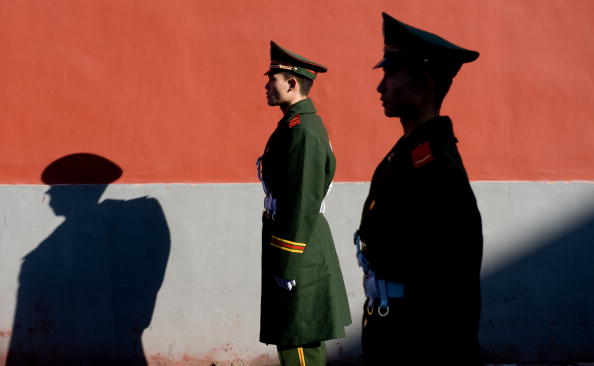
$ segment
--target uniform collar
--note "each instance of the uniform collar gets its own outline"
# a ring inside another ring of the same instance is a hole
[[[317,113],[315,108],[313,102],[310,98],[306,98],[290,106],[290,107],[284,115],[283,120],[286,120],[291,118],[298,114],[309,113]]]
[[[447,116],[437,116],[425,122],[414,130],[406,139],[411,142],[416,143],[431,139],[442,139],[451,140],[455,143],[457,140],[454,135],[451,119]]]

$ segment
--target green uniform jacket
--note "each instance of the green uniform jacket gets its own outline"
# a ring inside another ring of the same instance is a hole
[[[274,219],[263,217],[262,250],[262,284],[260,341],[268,344],[287,345],[298,345],[345,337],[344,327],[351,322],[346,292],[330,229],[320,209],[333,177],[335,169],[335,158],[331,150],[326,130],[310,99],[305,99],[295,104],[287,111],[268,141],[261,163],[262,179],[276,201],[276,214]],[[275,277],[296,281],[296,287],[290,291],[277,287]]]
[[[414,350],[440,350],[439,357],[446,359],[479,354],[477,336],[480,314],[480,273],[483,240],[480,213],[458,150],[450,119],[446,117],[437,117],[426,122],[407,136],[401,138],[376,169],[363,211],[360,232],[364,254],[379,278],[404,283],[403,316],[407,321],[397,331],[407,333],[410,344],[401,346]]]

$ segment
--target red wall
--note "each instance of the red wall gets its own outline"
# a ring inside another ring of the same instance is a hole
[[[375,88],[382,72],[370,68],[382,56],[381,10],[406,22],[437,33],[461,45],[482,52],[478,61],[462,68],[442,110],[454,119],[462,153],[472,180],[594,180],[594,43],[593,0],[408,0],[378,1],[339,0],[286,2],[273,1],[201,0],[21,0],[0,2],[0,183],[38,183],[42,169],[58,157],[75,152],[92,152],[107,157],[125,169],[120,183],[153,182],[255,182],[255,160],[281,115],[278,109],[266,107],[264,87],[270,39],[329,67],[329,73],[320,76],[311,94],[329,130],[338,160],[337,181],[365,181],[401,132],[398,120],[384,117]]]

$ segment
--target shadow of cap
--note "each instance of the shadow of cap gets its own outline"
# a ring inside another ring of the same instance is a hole
[[[75,153],[63,157],[56,160],[46,167],[42,173],[41,179],[46,185],[65,184],[109,184],[120,178],[123,172],[121,168],[111,161],[98,155],[87,153]]]

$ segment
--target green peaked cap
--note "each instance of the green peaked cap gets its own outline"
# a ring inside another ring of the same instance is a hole
[[[288,71],[307,78],[314,80],[318,73],[322,73],[327,71],[326,67],[320,64],[307,59],[297,54],[283,48],[273,41],[270,41],[270,69],[264,74],[267,75],[275,72]]]
[[[376,68],[392,66],[402,60],[424,66],[428,69],[440,69],[452,74],[453,78],[463,63],[471,62],[475,60],[479,57],[479,53],[475,51],[462,48],[432,33],[408,25],[396,19],[384,12],[382,13],[383,19],[384,47],[384,58],[374,67]]]

